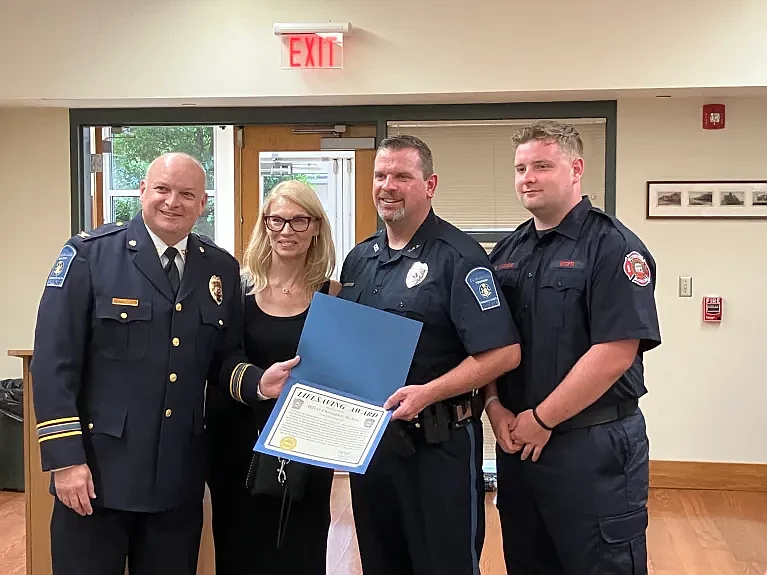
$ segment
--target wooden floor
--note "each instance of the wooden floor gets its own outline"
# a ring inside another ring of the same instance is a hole
[[[24,494],[0,491],[0,574],[5,575],[25,575],[25,535],[24,531],[25,521],[25,515]]]
[[[650,525],[648,530],[649,570],[650,575],[767,575],[767,493],[672,490],[652,490],[650,498]],[[331,528],[327,575],[360,575],[361,571],[353,523],[347,479],[340,477],[335,481],[332,502],[333,523]],[[23,494],[0,492],[0,575],[25,575],[24,504]],[[492,494],[487,494],[488,526],[481,567],[483,575],[501,575],[505,573],[501,552],[500,530]]]

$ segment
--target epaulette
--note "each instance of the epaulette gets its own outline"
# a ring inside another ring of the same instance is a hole
[[[116,222],[108,223],[98,227],[90,231],[82,231],[76,235],[81,241],[86,242],[98,238],[103,237],[125,230],[127,227],[123,221],[117,221]]]
[[[360,242],[359,243],[361,244],[366,243],[380,237],[384,232],[386,230],[382,229],[380,229],[375,232]]]
[[[486,252],[478,242],[468,234],[447,221],[440,218],[439,220],[438,237],[444,242],[452,247],[463,258],[486,257]]]
[[[192,232],[195,236],[198,239],[207,246],[208,246],[228,256],[235,261],[237,261],[235,257],[231,253],[225,249],[219,246],[209,237],[205,235],[201,234],[197,232]]]
[[[611,220],[614,218],[610,215],[600,208],[596,206],[592,206],[589,210],[590,213],[594,213],[600,216],[607,218]]]
[[[589,209],[589,213],[593,213],[599,218],[606,222],[609,222],[615,230],[621,231],[622,225],[618,219],[614,216],[607,213],[600,208],[593,206]]]

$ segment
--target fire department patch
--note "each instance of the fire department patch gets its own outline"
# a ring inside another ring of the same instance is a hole
[[[623,266],[623,271],[632,282],[640,286],[647,286],[651,280],[651,275],[649,267],[644,257],[638,251],[633,251],[625,256]]]

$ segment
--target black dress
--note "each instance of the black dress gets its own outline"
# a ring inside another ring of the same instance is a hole
[[[330,500],[333,470],[311,466],[302,500],[291,504],[289,518],[281,546],[277,548],[278,528],[282,506],[282,498],[247,494],[245,480],[259,431],[265,424],[277,400],[270,400],[253,407],[243,405],[214,392],[209,400],[209,486],[211,494],[216,575],[257,575],[275,573],[282,575],[325,575],[328,531],[330,524]],[[275,362],[289,360],[295,356],[307,311],[292,317],[275,317],[262,312],[252,294],[245,299],[245,348],[250,362],[265,369]],[[329,281],[321,287],[321,293],[328,293]]]

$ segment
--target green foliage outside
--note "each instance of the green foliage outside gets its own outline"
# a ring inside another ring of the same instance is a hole
[[[127,221],[133,218],[141,209],[140,199],[136,196],[113,196],[113,212],[115,221]],[[194,227],[194,231],[211,238],[215,240],[215,198],[209,197],[204,211],[201,217],[197,221]]]
[[[200,161],[206,172],[206,189],[214,189],[214,163],[213,126],[140,126],[124,128],[123,134],[115,134],[112,141],[112,157],[113,161],[111,190],[138,189],[140,181],[144,176],[149,165],[159,155],[170,152],[185,152]]]
[[[112,143],[111,190],[138,190],[140,181],[145,177],[147,168],[156,157],[167,152],[183,152],[191,155],[201,162],[206,172],[206,189],[210,190],[214,189],[214,165],[213,126],[141,126],[125,128],[122,134],[115,134]],[[115,220],[127,221],[136,215],[140,209],[139,197],[123,196],[114,196],[112,208]],[[194,230],[215,240],[215,198],[209,197],[205,210],[196,223]]]
[[[301,181],[310,185],[312,185],[308,175],[299,173],[297,174],[287,174],[270,176],[264,176],[264,199],[276,185],[283,181],[294,180]]]
[[[140,209],[140,202],[138,197],[122,196],[124,197],[113,197],[112,201],[113,203],[113,212],[115,221],[128,221],[137,214]]]

